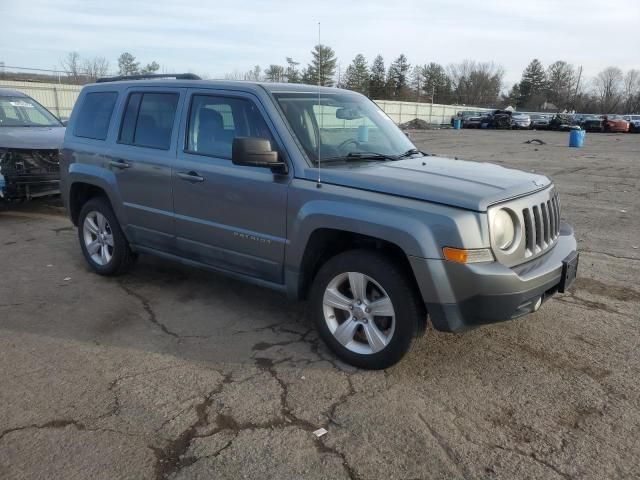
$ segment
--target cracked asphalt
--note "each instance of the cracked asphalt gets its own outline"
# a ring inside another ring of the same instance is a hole
[[[411,132],[413,140],[426,151],[481,161],[489,161],[550,174],[559,188],[565,218],[575,226],[581,251],[579,278],[572,293],[553,298],[537,313],[518,320],[458,334],[437,333],[430,328],[409,355],[397,366],[380,372],[359,371],[338,362],[318,339],[301,303],[291,302],[279,294],[216,275],[143,256],[129,275],[105,279],[89,272],[77,245],[76,232],[54,199],[38,201],[0,212],[0,479],[375,479],[484,478],[587,479],[640,478],[640,314],[640,194],[640,135],[588,134],[584,149],[567,149],[568,134],[552,132],[448,131]],[[541,138],[547,145],[522,144],[530,138]],[[322,426],[329,432],[319,439],[311,433]]]

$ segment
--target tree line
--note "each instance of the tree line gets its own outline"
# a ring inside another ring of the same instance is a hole
[[[301,83],[350,89],[361,93],[375,99],[390,99],[406,101],[423,101],[439,103],[471,104],[477,106],[493,106],[499,103],[504,74],[503,68],[490,62],[465,61],[446,68],[435,62],[419,65],[412,65],[402,53],[386,67],[384,58],[378,54],[370,65],[362,54],[358,54],[342,73],[334,51],[330,46],[320,44],[315,46],[311,53],[311,61],[306,67],[300,68],[300,63],[286,56],[286,64],[272,64],[263,69],[259,65],[246,72],[236,71],[225,75],[225,79],[244,80],[260,80],[271,82]]]
[[[520,82],[516,83],[504,98],[505,102],[524,110],[541,110],[546,108],[573,111],[597,113],[632,113],[640,111],[640,71],[635,69],[628,70],[625,74],[620,68],[609,66],[588,81],[583,78],[582,69],[561,60],[550,64],[547,68],[537,59],[533,59],[523,72]]]
[[[99,78],[107,76],[110,71],[110,65],[108,60],[104,57],[98,56],[91,58],[82,58],[80,54],[74,51],[68,53],[65,57],[60,60],[60,65],[65,73],[70,83],[79,85],[93,82]],[[160,65],[155,61],[150,62],[143,67],[141,67],[135,56],[128,52],[124,52],[117,58],[118,70],[118,75],[123,75],[127,76],[141,74],[150,74],[155,73],[160,69]]]
[[[359,92],[373,99],[427,102],[497,108],[510,105],[520,110],[538,111],[551,110],[602,113],[634,113],[640,111],[640,71],[635,69],[624,72],[616,67],[607,67],[591,79],[584,78],[582,69],[560,59],[545,67],[539,59],[533,59],[524,70],[520,80],[510,90],[505,91],[503,67],[492,62],[464,61],[444,66],[435,62],[411,64],[405,54],[401,54],[387,66],[382,55],[378,55],[370,62],[360,53],[343,69],[338,62],[335,52],[330,46],[317,44],[311,52],[311,61],[304,67],[290,56],[281,64],[270,64],[266,69],[258,65],[246,72],[235,71],[224,75],[226,79],[310,84],[343,88]],[[60,62],[70,83],[83,84],[109,74],[109,62],[103,57],[83,58],[76,52],[71,52]],[[117,58],[118,75],[154,74],[162,68],[155,60],[143,65],[130,52],[124,52]]]

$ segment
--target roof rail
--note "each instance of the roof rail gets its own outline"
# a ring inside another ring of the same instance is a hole
[[[115,82],[115,81],[130,80],[158,79],[163,78],[172,78],[178,80],[201,80],[201,77],[195,74],[191,73],[183,73],[181,74],[150,74],[128,75],[123,75],[111,77],[104,77],[96,79],[96,83]]]

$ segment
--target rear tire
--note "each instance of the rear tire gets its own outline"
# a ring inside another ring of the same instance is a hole
[[[368,250],[351,250],[333,257],[321,267],[312,284],[309,307],[320,336],[334,353],[345,362],[364,369],[384,369],[396,363],[409,351],[426,320],[426,309],[414,286],[402,268],[387,257],[377,252]]]
[[[83,254],[90,267],[98,274],[108,276],[124,274],[133,264],[138,256],[131,249],[108,200],[103,197],[94,197],[87,201],[83,206],[80,212],[78,222],[78,237]]]

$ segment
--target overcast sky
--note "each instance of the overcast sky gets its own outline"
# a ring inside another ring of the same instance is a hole
[[[310,59],[310,50],[317,41],[317,22],[322,23],[322,42],[334,48],[343,71],[357,53],[363,53],[370,62],[377,53],[384,55],[386,66],[401,53],[405,53],[412,64],[435,61],[445,65],[467,59],[495,62],[505,67],[507,84],[518,80],[524,67],[535,56],[546,65],[560,58],[584,67],[585,75],[591,76],[611,64],[623,69],[640,68],[640,0],[457,0],[400,0],[318,0],[314,1],[246,0],[0,0],[0,58],[6,65],[53,69],[68,51],[78,51],[83,57],[104,56],[110,61],[111,69],[117,70],[117,56],[127,50],[144,64],[155,59],[168,71],[191,71],[218,77],[235,70],[244,71],[257,64],[284,63],[287,55],[305,65]]]

